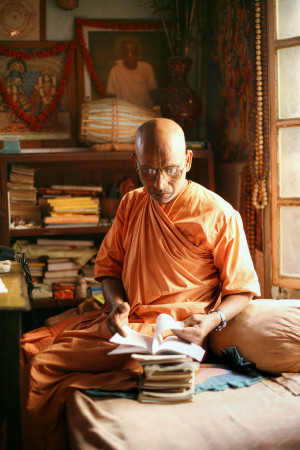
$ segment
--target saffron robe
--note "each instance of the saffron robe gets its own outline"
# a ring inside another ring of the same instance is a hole
[[[153,201],[143,187],[124,195],[112,226],[102,243],[95,263],[95,278],[99,280],[105,276],[118,277],[122,279],[130,307],[129,322],[130,327],[145,334],[152,334],[157,315],[163,312],[169,313],[177,320],[182,320],[195,313],[204,313],[218,304],[221,297],[229,294],[249,292],[259,296],[261,292],[249,252],[240,216],[230,205],[214,193],[195,183],[189,182],[188,186],[169,203],[161,205]],[[137,386],[140,366],[127,355],[106,356],[116,345],[109,342],[110,334],[107,325],[108,310],[104,309],[66,320],[49,329],[45,327],[22,336],[23,354],[27,360],[23,375],[23,401],[25,409],[24,421],[26,432],[44,437],[53,432],[59,423],[65,401],[75,389],[99,388],[110,390],[126,390]]]

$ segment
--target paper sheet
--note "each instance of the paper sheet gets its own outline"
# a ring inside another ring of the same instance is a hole
[[[1,278],[0,279],[0,294],[7,293],[8,293],[8,291]]]

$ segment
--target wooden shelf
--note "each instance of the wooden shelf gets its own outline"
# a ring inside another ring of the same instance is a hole
[[[24,165],[29,165],[38,169],[35,175],[35,182],[37,187],[47,187],[53,184],[78,185],[102,185],[104,189],[110,188],[112,184],[116,185],[130,175],[136,186],[140,185],[137,173],[131,159],[131,152],[112,151],[108,152],[99,152],[83,147],[76,148],[46,149],[22,149],[20,153],[10,154],[0,153],[0,245],[10,246],[13,239],[44,236],[95,236],[99,242],[111,227],[103,226],[50,228],[42,227],[19,229],[9,229],[9,209],[7,191],[7,180],[9,179],[10,165],[16,163]],[[214,161],[212,149],[208,145],[207,149],[193,149],[193,163],[188,178],[214,191]],[[32,309],[42,309],[60,307],[67,308],[76,306],[82,302],[82,298],[56,300],[48,297],[48,299],[37,299],[32,302]]]
[[[83,234],[87,235],[98,234],[105,234],[109,231],[110,227],[92,226],[90,227],[74,227],[52,228],[43,228],[17,229],[10,229],[10,237],[24,237],[45,236],[70,235],[74,235]]]
[[[110,227],[83,227],[51,228],[9,229],[7,190],[7,183],[10,167],[12,163],[28,164],[41,169],[37,173],[37,186],[48,186],[53,180],[59,184],[70,184],[70,174],[73,174],[74,182],[81,181],[76,184],[97,183],[102,182],[101,175],[106,183],[120,181],[126,176],[134,177],[135,182],[138,182],[138,177],[131,160],[131,152],[112,151],[108,152],[93,151],[88,147],[73,147],[75,148],[45,149],[22,149],[20,153],[0,153],[0,244],[9,246],[12,238],[20,237],[41,236],[106,234]],[[193,163],[188,177],[193,180],[214,191],[214,162],[213,153],[209,145],[204,149],[193,149]]]
[[[118,161],[131,160],[131,152],[119,152],[115,151],[105,152],[101,152],[93,151],[89,148],[72,148],[68,149],[40,149],[38,150],[34,149],[22,150],[21,153],[9,154],[2,153],[0,157],[4,159],[9,163],[19,163],[26,164],[30,163],[53,162],[74,162],[78,161],[82,162],[97,161],[110,161],[108,162]]]
[[[124,151],[115,151],[103,152],[93,151],[89,148],[79,148],[59,149],[25,149],[18,153],[0,153],[1,159],[5,159],[7,163],[20,163],[24,164],[36,162],[58,162],[91,161],[111,161],[109,162],[118,161],[131,160],[131,156],[132,152]],[[201,149],[193,149],[193,157],[197,159],[208,158],[212,157],[212,151],[209,145],[207,148]]]
[[[84,300],[83,298],[65,299],[56,300],[56,299],[49,298],[47,299],[34,299],[32,303],[32,308],[34,309],[39,308],[43,308],[64,307],[68,308],[69,307],[73,307],[77,306]]]

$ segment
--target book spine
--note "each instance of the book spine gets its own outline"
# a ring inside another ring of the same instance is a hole
[[[62,217],[45,217],[43,220],[45,224],[63,224],[82,223],[95,223],[95,224],[99,222],[99,216],[93,216],[89,217],[89,215],[85,215],[85,216]]]
[[[34,181],[34,177],[31,175],[22,174],[18,173],[11,172],[10,175],[9,179],[11,182],[29,184],[29,185],[33,185]]]
[[[89,190],[82,190],[76,189],[78,190],[70,189],[55,189],[43,187],[39,187],[38,190],[38,194],[41,195],[51,195],[55,196],[64,195],[71,195],[82,196],[86,197],[89,196],[94,197],[98,197],[101,192],[97,191]]]

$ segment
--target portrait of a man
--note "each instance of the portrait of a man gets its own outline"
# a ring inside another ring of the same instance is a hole
[[[162,30],[148,31],[120,31],[105,30],[101,31],[88,31],[87,36],[88,47],[96,71],[107,96],[115,96],[129,102],[143,107],[150,108],[159,104],[161,93],[166,84],[168,71],[166,61],[170,54],[165,34]],[[90,80],[85,80],[85,96],[95,100],[100,97]]]
[[[108,95],[112,95],[143,107],[152,108],[158,100],[157,97],[157,91],[158,87],[152,65],[144,61],[139,61],[140,53],[137,43],[134,39],[126,39],[121,44],[120,53],[121,59],[117,60],[115,64],[110,71],[106,90]]]

